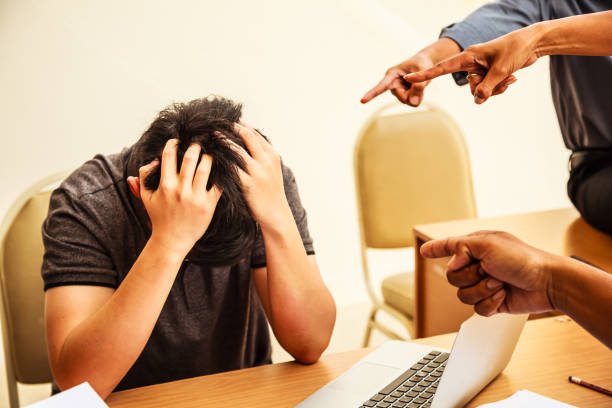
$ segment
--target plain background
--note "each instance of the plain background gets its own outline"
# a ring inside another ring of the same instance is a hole
[[[0,0],[0,172],[1,176],[0,217],[24,188],[41,178],[57,171],[75,168],[97,153],[114,153],[135,142],[160,109],[170,104],[217,93],[244,103],[245,121],[262,129],[295,173],[309,218],[321,271],[341,310],[368,300],[362,283],[352,164],[353,145],[359,128],[371,112],[394,99],[388,94],[363,107],[358,99],[381,78],[387,68],[408,57],[437,38],[440,28],[460,19],[484,2],[472,0],[312,0],[308,2],[278,1],[166,1]],[[445,108],[456,119],[465,134],[470,153],[476,200],[482,217],[569,206],[565,191],[568,153],[563,146],[551,100],[546,59],[517,74],[519,80],[503,95],[477,107],[466,87],[457,87],[449,76],[434,81],[427,90],[427,99]],[[412,268],[412,252],[375,253],[373,260],[380,275]],[[352,332],[337,335],[360,339],[364,326],[358,322]]]

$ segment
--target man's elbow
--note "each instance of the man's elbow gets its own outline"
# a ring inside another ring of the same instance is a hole
[[[293,355],[297,362],[304,364],[313,364],[317,362],[325,349],[325,347],[318,349],[314,347],[311,347],[304,350]]]
[[[100,381],[87,377],[89,376],[75,375],[71,375],[71,373],[67,373],[65,374],[55,375],[54,378],[55,382],[60,390],[60,391],[64,391],[74,387],[82,383],[87,382],[102,399],[106,399],[110,394],[114,388],[102,385]]]
[[[329,344],[331,337],[331,333],[329,336],[325,336],[321,335],[319,338],[313,339],[312,338],[305,344],[293,353],[292,354],[295,359],[299,362],[303,364],[312,364],[317,362],[323,353],[327,348]]]

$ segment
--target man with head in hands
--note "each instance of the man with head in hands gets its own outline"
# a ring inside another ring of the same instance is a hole
[[[282,164],[279,155],[265,137],[240,121],[241,106],[217,96],[174,105],[161,112],[136,144],[115,155],[94,157],[68,177],[52,195],[48,216],[43,226],[45,253],[42,270],[46,302],[45,317],[49,358],[57,391],[87,381],[104,398],[114,391],[270,363],[269,323],[280,344],[297,360],[304,363],[314,363],[328,345],[335,321],[335,304],[319,273],[304,211],[292,172]]]

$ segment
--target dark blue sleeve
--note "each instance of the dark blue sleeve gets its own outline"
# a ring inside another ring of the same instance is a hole
[[[440,38],[445,37],[453,39],[463,50],[471,45],[489,41],[513,31],[543,20],[548,19],[548,12],[546,4],[551,0],[499,0],[488,4],[479,8],[462,21],[443,28],[440,34]],[[461,85],[467,83],[464,72],[462,75],[453,75],[457,83]]]

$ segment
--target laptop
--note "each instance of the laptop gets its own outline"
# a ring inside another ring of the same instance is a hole
[[[428,346],[398,341],[389,341],[368,355],[339,377],[317,391],[297,406],[301,408],[322,407],[358,408],[362,407],[397,408],[439,408],[462,407],[499,374],[507,365],[518,341],[528,315],[497,314],[491,317],[474,315],[463,323],[455,339],[452,351]]]

